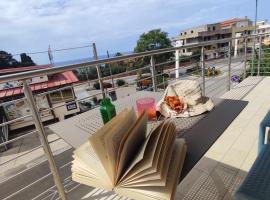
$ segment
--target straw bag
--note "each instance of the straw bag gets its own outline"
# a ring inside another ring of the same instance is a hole
[[[177,117],[189,117],[199,115],[207,111],[211,111],[214,107],[214,105],[211,99],[206,97],[203,97],[202,94],[200,86],[198,82],[193,80],[181,80],[169,85],[166,89],[164,94],[162,98],[157,104],[157,109],[163,116],[176,118]],[[165,102],[165,97],[167,96],[177,96],[182,99],[185,104],[187,104],[187,108],[184,112],[180,113],[179,113],[175,111]]]

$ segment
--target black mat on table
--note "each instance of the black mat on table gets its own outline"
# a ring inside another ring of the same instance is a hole
[[[196,164],[204,155],[207,151],[220,136],[231,123],[239,114],[245,107],[249,103],[246,101],[235,100],[223,99],[213,99],[214,103],[215,103],[215,107],[212,111],[208,113],[191,128],[186,131],[181,136],[181,132],[179,137],[183,137],[186,139],[187,147],[187,153],[183,168],[181,175],[181,180],[187,175]]]

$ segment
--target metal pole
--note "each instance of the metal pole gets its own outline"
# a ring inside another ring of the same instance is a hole
[[[153,91],[156,92],[157,91],[156,82],[156,76],[155,63],[154,56],[151,56],[150,64],[151,66],[151,71],[152,81]]]
[[[175,78],[178,79],[179,77],[179,68],[180,64],[179,55],[179,50],[176,50],[175,53]]]
[[[260,36],[259,39],[259,53],[258,57],[259,55],[258,62],[257,76],[260,76],[260,69],[261,61],[262,47],[262,36]]]
[[[231,55],[232,41],[229,42],[228,57],[228,92],[230,90],[231,86]]]
[[[115,86],[114,81],[112,74],[111,65],[112,64],[108,63],[110,74],[111,79],[112,83],[112,86],[115,90]],[[107,58],[110,58],[109,52],[107,49]]]
[[[31,89],[27,83],[26,80],[23,80],[23,87],[25,95],[28,101],[29,107],[31,111],[32,115],[35,125],[37,131],[46,156],[48,160],[51,171],[53,175],[54,181],[58,191],[59,195],[62,200],[67,200],[67,199],[64,188],[62,184],[61,180],[55,161],[51,150],[46,136],[45,130],[40,117],[39,113],[35,104],[35,101]]]
[[[202,83],[202,93],[204,97],[205,95],[205,57],[204,53],[205,54],[204,52],[205,50],[203,46],[201,49],[201,69]]]
[[[257,30],[257,18],[258,4],[258,0],[256,0],[255,11],[255,25],[254,34],[256,34]]]
[[[256,40],[256,36],[254,36],[253,46],[252,57],[252,65],[251,72],[251,76],[253,76],[254,67],[254,63],[255,49]],[[255,24],[254,31],[254,35],[256,35],[257,31],[257,16],[258,4],[258,0],[256,0],[255,11]]]
[[[101,78],[102,77],[101,74],[100,65],[96,65],[96,68],[98,76],[100,87],[102,94],[103,98],[107,97],[105,95],[103,84]],[[93,52],[95,60],[98,60],[97,50],[96,48],[96,44],[94,43],[92,44],[93,48]]]
[[[247,69],[247,65],[246,67],[247,63],[247,38],[245,38],[245,51],[244,49],[245,53],[244,51],[245,55],[244,66],[244,78],[246,78],[247,74],[246,75]]]

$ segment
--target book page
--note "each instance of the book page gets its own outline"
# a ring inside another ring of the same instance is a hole
[[[144,159],[133,168],[129,174],[130,175],[126,177],[121,184],[126,186],[128,185],[132,185],[132,181],[139,180],[143,177],[147,178],[147,180],[160,179],[161,177],[161,173],[162,167],[164,164],[165,159],[166,155],[168,152],[168,148],[171,144],[172,147],[172,138],[175,138],[175,132],[174,134],[175,129],[171,129],[175,127],[174,124],[172,124],[170,120],[166,120],[164,124],[165,124],[160,130],[160,137],[155,138],[155,136],[149,143]]]
[[[120,180],[125,171],[128,167],[130,165],[142,146],[146,138],[147,128],[147,113],[144,111],[139,117],[136,122],[134,126],[130,129],[128,134],[126,136],[121,142],[118,153],[118,161],[116,171],[117,175],[116,176],[115,184]]]
[[[116,166],[119,148],[122,141],[126,136],[128,134],[128,130],[133,127],[137,119],[136,114],[133,108],[131,109],[125,109],[117,115],[110,121],[89,138],[89,140],[98,157],[100,160],[112,182],[114,182],[116,177]]]
[[[134,167],[142,161],[147,155],[149,151],[149,150],[147,152],[147,147],[149,148],[149,145],[154,147],[155,149],[157,146],[158,142],[161,135],[161,131],[165,121],[163,121],[153,130],[148,134],[147,138],[139,152],[131,164],[125,172],[123,176],[121,178],[119,182],[121,184],[122,181],[129,177],[131,176],[129,175],[133,174],[132,171],[134,171]],[[150,141],[151,138],[151,143]]]
[[[161,129],[162,135],[165,137],[164,140],[159,141],[158,146],[160,148],[158,152],[155,152],[154,157],[152,157],[151,167],[145,169],[142,167],[139,169],[137,169],[137,173],[127,180],[121,185],[124,186],[128,187],[132,185],[132,186],[139,183],[144,183],[149,182],[149,185],[151,181],[159,180],[160,181],[155,184],[161,185],[162,184],[160,180],[163,180],[163,185],[165,184],[164,181],[167,176],[170,160],[173,148],[173,144],[175,139],[176,134],[175,131],[175,126],[171,121],[167,120],[166,120],[165,124],[169,125],[164,129]],[[150,144],[149,148],[154,149],[156,149],[156,147]],[[147,162],[147,159],[143,160]],[[141,165],[145,165],[145,163]],[[162,151],[161,149],[162,146]]]
[[[124,188],[120,186],[117,186],[114,190],[117,194],[136,200],[144,199],[145,200],[170,200],[174,199],[175,192],[183,165],[186,153],[186,147],[184,139],[177,139],[174,145],[173,151],[170,163],[168,174],[166,181],[166,186],[150,186],[131,188]]]
[[[72,163],[72,177],[74,181],[82,183],[89,183],[86,185],[91,185],[91,186],[104,188],[108,189],[112,189],[114,185],[113,184],[110,180],[109,176],[107,175],[106,171],[103,166],[89,142],[87,142],[84,144],[76,150],[74,152],[73,157],[74,159]]]

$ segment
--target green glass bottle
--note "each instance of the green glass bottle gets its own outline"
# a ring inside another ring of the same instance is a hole
[[[104,125],[105,124],[111,120],[116,114],[115,106],[112,104],[110,99],[106,97],[102,99],[100,106],[100,110],[103,121]]]

